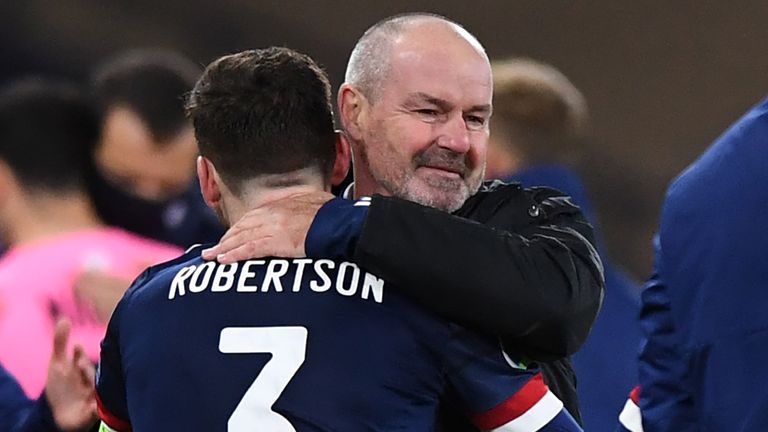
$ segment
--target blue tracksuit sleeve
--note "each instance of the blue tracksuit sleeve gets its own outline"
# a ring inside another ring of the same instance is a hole
[[[642,303],[640,322],[644,340],[639,359],[639,377],[641,390],[639,402],[643,417],[643,423],[646,429],[657,431],[686,431],[693,423],[693,406],[688,374],[683,355],[680,349],[680,338],[676,332],[670,307],[670,300],[667,285],[660,275],[663,253],[658,238],[655,242],[656,250],[656,267],[653,275],[646,284],[642,293]]]
[[[34,403],[26,413],[23,419],[15,427],[10,429],[10,432],[59,432],[60,430],[56,424],[49,404],[45,395],[41,395]]]
[[[0,365],[0,431],[17,432],[58,432],[50,407],[44,394],[36,401],[28,399],[16,380]]]
[[[526,365],[524,360],[514,359],[504,352],[500,343],[488,337],[479,337],[460,327],[454,327],[454,336],[446,346],[446,362],[444,366],[447,381],[452,392],[460,400],[465,412],[469,413],[472,422],[479,430],[518,432],[579,432],[583,430],[564,407],[563,402],[552,393],[544,382],[537,365]]]
[[[349,259],[353,255],[355,247],[360,236],[371,201],[370,197],[362,197],[355,201],[338,197],[329,201],[321,207],[311,225],[305,243],[305,248],[308,258],[328,258]]]

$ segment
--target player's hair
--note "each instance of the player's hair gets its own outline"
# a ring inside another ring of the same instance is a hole
[[[335,156],[335,137],[332,112],[330,83],[326,74],[310,57],[287,48],[271,47],[266,49],[252,50],[222,57],[208,66],[188,98],[187,110],[192,121],[201,154],[213,162],[226,184],[238,194],[241,182],[263,175],[287,173],[306,168],[316,168],[325,179],[330,175]]]
[[[201,74],[201,68],[193,62],[176,52],[158,49],[139,49],[125,52],[108,61],[97,69],[92,79],[92,94],[102,119],[112,109],[119,106],[133,111],[145,124],[156,142],[160,145],[168,142],[182,131],[188,124],[184,110],[184,97],[191,89]]]
[[[31,193],[70,193],[82,190],[85,184],[84,173],[89,154],[98,138],[99,128],[97,117],[83,92],[71,85],[41,78],[26,78],[6,85],[0,91],[0,158],[8,165],[23,188]]]
[[[380,94],[381,86],[386,80],[389,70],[392,45],[395,40],[413,25],[427,21],[442,22],[449,25],[474,45],[484,52],[482,46],[477,39],[459,24],[443,16],[430,13],[418,12],[399,14],[383,19],[367,29],[357,42],[350,56],[347,66],[345,77],[345,81],[356,86],[369,99],[373,101],[377,100]]]
[[[525,158],[534,163],[566,159],[577,150],[584,137],[588,116],[586,101],[581,92],[560,71],[549,65],[526,58],[518,58],[492,62],[492,70],[494,82],[494,112],[492,121],[505,129],[510,135],[510,142],[505,144],[515,147]]]

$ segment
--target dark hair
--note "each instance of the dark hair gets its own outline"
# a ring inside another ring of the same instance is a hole
[[[28,78],[7,85],[0,89],[0,157],[13,171],[16,177],[25,189],[32,192],[42,191],[69,192],[81,190],[85,187],[84,173],[89,154],[98,138],[99,128],[97,117],[81,91],[74,86],[40,78]]]
[[[201,68],[190,60],[175,52],[162,50],[133,50],[122,54],[99,67],[92,80],[92,94],[102,119],[114,107],[123,106],[136,113],[146,125],[155,140],[159,143],[164,143],[175,137],[188,124],[184,111],[184,97],[194,85],[200,74]]]
[[[247,51],[220,58],[208,66],[189,97],[187,109],[193,125],[201,154],[212,161],[230,188],[238,190],[240,182],[260,175],[285,173],[308,167],[318,167],[325,177],[330,174],[335,154],[335,140],[331,102],[330,84],[326,74],[310,57],[287,48],[272,47],[264,49]]]

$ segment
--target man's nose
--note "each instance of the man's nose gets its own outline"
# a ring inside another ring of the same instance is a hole
[[[460,154],[464,154],[468,152],[470,148],[469,132],[467,128],[466,123],[462,115],[458,114],[450,117],[443,125],[441,133],[437,141],[439,146]]]

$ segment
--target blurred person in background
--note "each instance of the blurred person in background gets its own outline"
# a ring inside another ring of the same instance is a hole
[[[640,354],[639,387],[632,395],[620,417],[622,431],[647,432],[729,431],[739,432],[768,430],[768,333],[768,252],[768,228],[765,221],[768,211],[768,100],[764,99],[735,123],[670,184],[663,206],[655,247],[654,273],[642,292],[641,328],[645,342]]]
[[[0,431],[7,432],[71,432],[82,431],[96,423],[96,407],[94,377],[94,368],[81,346],[74,346],[73,356],[68,356],[70,324],[66,319],[57,322],[54,334],[51,358],[48,363],[47,377],[44,392],[35,400],[29,399],[14,378],[0,364]]]
[[[18,380],[29,396],[39,395],[44,386],[56,320],[63,317],[72,322],[72,340],[83,346],[90,360],[98,359],[99,343],[104,334],[107,321],[114,307],[131,280],[146,266],[179,255],[177,248],[139,237],[122,230],[104,226],[94,209],[87,191],[84,167],[99,132],[97,118],[83,94],[68,85],[35,78],[9,83],[0,92],[0,235],[9,248],[0,260],[0,361]],[[98,285],[81,286],[76,283],[80,275],[95,270],[122,280],[123,284],[114,289]]]
[[[192,127],[184,114],[183,100],[200,75],[201,68],[175,51],[155,50],[133,50],[121,54],[97,68],[92,79],[91,92],[101,117],[101,134],[93,155],[94,166],[89,184],[97,211],[106,223],[151,238],[186,248],[193,244],[218,240],[223,231],[215,216],[204,204],[195,177],[195,160],[197,153]]]
[[[227,232],[218,245],[203,252],[205,258],[226,262],[261,256],[321,257],[326,255],[350,260],[398,286],[403,294],[443,316],[474,329],[501,336],[502,346],[514,356],[522,355],[541,362],[545,381],[575,418],[579,416],[573,371],[566,356],[574,352],[587,336],[602,298],[602,268],[592,244],[592,230],[579,211],[560,192],[547,188],[524,189],[518,185],[482,184],[492,93],[491,67],[482,45],[460,25],[431,14],[409,14],[387,18],[368,29],[354,47],[338,97],[341,123],[351,145],[355,182],[340,199],[324,193],[280,199],[249,212]],[[370,206],[357,205],[352,199],[372,195]],[[447,427],[459,428],[461,418],[447,420]],[[448,408],[443,412],[455,415],[461,410]]]
[[[494,106],[488,150],[487,178],[522,183],[525,187],[546,186],[555,188],[568,194],[594,225],[597,221],[583,183],[573,168],[580,154],[585,137],[588,118],[587,105],[581,92],[560,72],[552,66],[528,59],[519,58],[493,62]],[[605,299],[596,321],[585,344],[573,357],[577,378],[577,389],[582,410],[585,430],[606,431],[615,427],[616,414],[625,403],[627,390],[635,384],[637,359],[640,341],[640,332],[637,320],[639,309],[639,285],[609,260],[596,227],[597,245],[603,263],[606,285]]]

